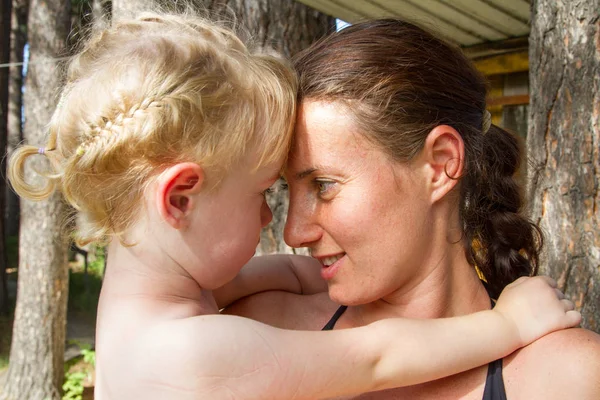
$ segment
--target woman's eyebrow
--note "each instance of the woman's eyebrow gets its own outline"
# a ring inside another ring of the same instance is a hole
[[[296,174],[295,175],[295,180],[301,180],[306,177],[317,171],[317,168],[308,168]]]

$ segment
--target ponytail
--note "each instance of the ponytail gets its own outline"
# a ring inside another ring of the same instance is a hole
[[[464,241],[467,259],[478,268],[486,281],[492,297],[497,298],[505,286],[522,276],[531,276],[537,274],[539,254],[543,243],[542,231],[537,226],[521,214],[523,203],[522,194],[515,175],[521,160],[521,151],[517,137],[494,125],[481,137],[480,156],[468,161],[467,174],[462,183],[462,194],[461,215],[464,226]]]
[[[36,201],[40,201],[49,197],[55,190],[57,182],[57,177],[47,173],[35,171],[47,180],[42,186],[26,183],[24,169],[25,162],[28,157],[36,155],[45,156],[45,149],[28,145],[24,145],[15,149],[9,160],[8,167],[8,179],[12,188],[21,197]]]

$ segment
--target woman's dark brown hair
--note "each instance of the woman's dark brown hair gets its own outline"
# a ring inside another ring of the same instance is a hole
[[[457,47],[450,45],[419,27],[401,20],[381,19],[353,25],[327,37],[296,57],[294,63],[299,75],[299,99],[343,102],[352,113],[356,124],[365,136],[399,162],[408,162],[421,150],[430,131],[436,126],[444,124],[454,127],[463,137],[465,149],[465,167],[460,180],[460,215],[463,226],[463,241],[468,262],[477,266],[487,281],[491,296],[497,297],[506,285],[521,276],[533,275],[537,272],[538,255],[543,241],[539,228],[520,214],[523,203],[520,188],[514,177],[521,158],[519,142],[513,135],[494,125],[485,132],[487,82]]]

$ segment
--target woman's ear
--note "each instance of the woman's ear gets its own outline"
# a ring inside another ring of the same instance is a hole
[[[170,225],[176,229],[184,228],[187,224],[187,217],[189,213],[193,208],[194,195],[199,193],[205,178],[203,168],[196,163],[187,162],[177,164],[168,168],[159,176],[157,184],[156,201],[159,213],[164,220]]]
[[[430,168],[430,175],[429,182],[431,189],[430,193],[432,203],[439,201],[451,191],[457,184],[463,172],[464,166],[464,142],[461,135],[453,128],[447,125],[441,125],[436,127],[431,131],[426,139],[424,146],[423,153],[426,162]]]

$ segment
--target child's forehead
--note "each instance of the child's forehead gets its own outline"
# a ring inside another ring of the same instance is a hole
[[[274,182],[279,179],[282,175],[282,170],[281,166],[277,165],[272,165],[274,166],[269,166],[258,169],[257,174],[262,183]]]

